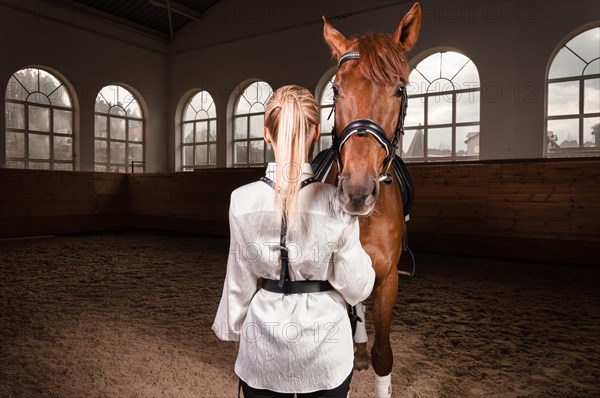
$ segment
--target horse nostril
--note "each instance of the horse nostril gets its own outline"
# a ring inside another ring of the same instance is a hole
[[[375,179],[373,181],[373,188],[371,194],[372,196],[376,196],[378,192],[378,181],[379,180]]]

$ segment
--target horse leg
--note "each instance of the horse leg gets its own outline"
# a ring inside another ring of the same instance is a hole
[[[367,346],[368,338],[366,328],[365,307],[363,303],[358,303],[356,306],[356,314],[362,320],[357,323],[356,330],[354,337],[355,352],[354,357],[354,370],[361,371],[368,369],[368,359]]]
[[[372,361],[373,368],[376,374],[376,397],[387,397],[391,396],[391,382],[390,378],[393,364],[393,355],[390,342],[391,321],[393,316],[393,309],[396,302],[398,283],[398,275],[396,271],[396,267],[390,267],[387,274],[379,284],[378,283],[372,293],[373,301],[373,317],[375,333],[374,344],[371,351]]]

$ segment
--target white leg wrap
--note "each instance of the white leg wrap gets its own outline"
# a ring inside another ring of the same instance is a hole
[[[378,376],[376,373],[375,378],[376,385],[375,388],[375,398],[390,398],[392,390],[391,383],[391,374],[384,376]]]
[[[368,338],[366,330],[365,307],[362,302],[356,305],[356,310],[357,314],[362,320],[362,322],[358,322],[356,327],[356,331],[354,337],[354,343],[368,343]]]

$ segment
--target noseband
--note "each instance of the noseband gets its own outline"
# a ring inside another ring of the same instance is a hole
[[[400,136],[404,134],[403,126],[408,104],[406,88],[401,86],[401,94],[402,102],[399,113],[396,130],[391,141],[383,128],[371,119],[356,119],[349,123],[341,132],[339,136],[336,135],[335,119],[332,134],[332,145],[335,151],[337,165],[340,174],[342,169],[341,150],[344,144],[355,134],[359,137],[363,137],[369,134],[373,136],[386,152],[386,156],[383,162],[382,173],[377,180],[381,183],[388,184],[392,183],[392,178],[388,171],[396,155],[396,151],[398,147]],[[359,51],[349,51],[340,57],[338,64],[338,70],[344,62],[352,60],[358,60],[360,56]],[[334,97],[334,110],[337,104],[337,99]]]

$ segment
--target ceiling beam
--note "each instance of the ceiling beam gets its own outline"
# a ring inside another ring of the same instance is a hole
[[[166,8],[171,10],[171,11],[186,17],[195,21],[198,21],[202,19],[202,14],[192,9],[174,1],[158,0],[149,0],[149,3],[156,7]]]

